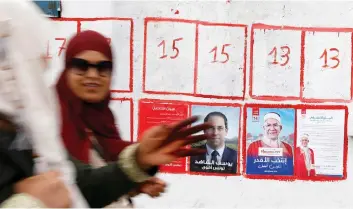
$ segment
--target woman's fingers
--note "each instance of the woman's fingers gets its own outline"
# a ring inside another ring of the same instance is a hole
[[[182,138],[187,137],[193,134],[197,133],[201,131],[208,130],[206,129],[212,128],[212,125],[209,123],[203,123],[192,127],[188,127],[184,129],[179,131],[177,135],[178,138]]]
[[[182,143],[182,146],[185,146],[191,144],[196,143],[200,141],[202,141],[210,137],[208,134],[199,134],[201,135],[197,135],[186,137],[188,138],[181,139]]]
[[[205,149],[195,148],[187,149],[183,148],[173,153],[179,158],[182,157],[193,156],[202,155],[206,153],[208,151]]]
[[[176,132],[185,127],[192,124],[192,123],[196,122],[199,118],[198,116],[192,116],[184,120],[182,120],[172,125],[171,126],[172,130],[171,134],[172,133]]]
[[[164,153],[173,153],[178,150],[179,150],[189,144],[190,144],[205,140],[206,139],[210,136],[206,134],[201,134],[199,135],[190,136],[185,138],[180,138],[173,140],[168,143],[163,145],[160,149],[161,152]]]

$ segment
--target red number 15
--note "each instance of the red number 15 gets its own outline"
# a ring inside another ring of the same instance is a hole
[[[176,42],[179,41],[183,40],[183,38],[178,38],[173,40],[172,48],[175,53],[173,56],[170,56],[171,59],[176,59],[174,58],[178,57],[179,53],[179,49],[176,45]],[[164,40],[162,41],[161,41],[159,45],[158,46],[158,47],[162,47],[162,56],[160,56],[160,59],[163,59],[167,57],[167,55],[165,51],[166,45],[165,40]]]
[[[217,62],[224,63],[228,62],[229,58],[229,55],[226,51],[225,53],[225,48],[231,45],[232,44],[224,44],[222,47],[221,54],[225,57],[223,61],[217,60],[217,46],[216,46],[213,48],[212,49],[209,53],[214,53],[213,57],[213,61],[211,62],[213,63]]]

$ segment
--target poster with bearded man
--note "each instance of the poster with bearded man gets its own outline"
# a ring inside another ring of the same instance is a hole
[[[246,174],[259,175],[284,175],[293,176],[293,152],[294,134],[295,110],[290,108],[261,108],[247,107],[246,132]]]

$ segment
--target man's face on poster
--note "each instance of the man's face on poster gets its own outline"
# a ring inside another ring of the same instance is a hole
[[[212,128],[206,130],[205,132],[211,136],[209,137],[211,138],[207,139],[207,144],[213,148],[217,148],[221,147],[224,143],[225,139],[225,137],[227,134],[228,130],[225,126],[225,122],[223,118],[219,116],[211,116],[208,120],[208,122],[212,124]]]
[[[266,120],[263,127],[266,135],[269,139],[278,139],[278,137],[282,129],[282,127],[280,123],[275,119],[271,118],[270,118]]]
[[[301,143],[303,147],[307,147],[309,142],[309,139],[306,137],[302,137],[301,139]]]

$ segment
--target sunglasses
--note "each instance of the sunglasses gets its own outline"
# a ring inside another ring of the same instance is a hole
[[[82,75],[86,73],[90,67],[95,68],[98,72],[100,76],[110,76],[112,71],[113,65],[111,61],[101,61],[95,64],[91,63],[88,61],[84,59],[76,58],[72,58],[69,63],[68,62],[70,68],[76,72],[77,74]]]

